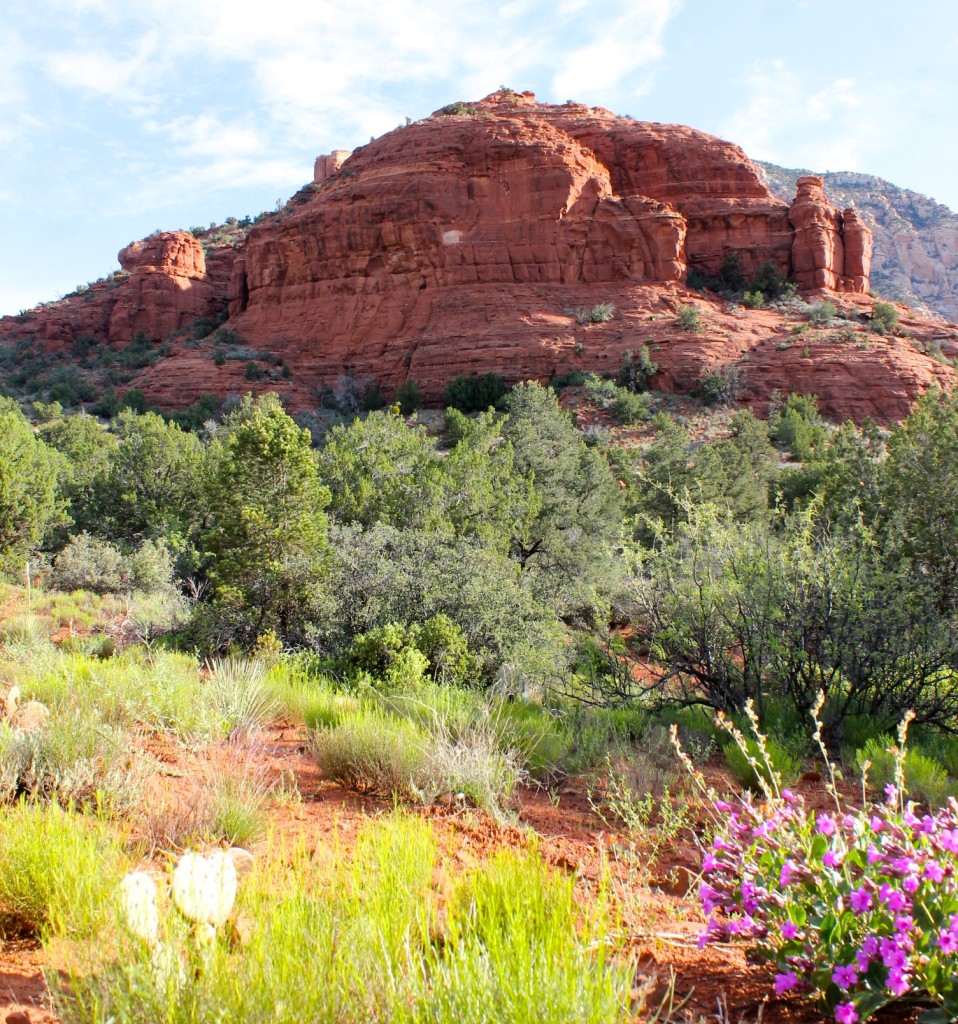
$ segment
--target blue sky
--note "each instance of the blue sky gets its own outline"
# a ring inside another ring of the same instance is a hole
[[[498,2],[443,0],[4,0],[0,50],[0,313],[14,313],[115,270],[118,248],[157,229],[184,228],[269,209],[309,180],[316,154],[359,144],[454,100],[477,99],[504,84],[552,103],[575,99],[645,120],[689,124],[741,144],[750,156],[790,166],[870,172],[929,195],[958,210],[958,5],[953,1],[827,0],[510,0]]]

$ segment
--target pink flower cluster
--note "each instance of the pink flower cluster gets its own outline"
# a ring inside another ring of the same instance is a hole
[[[926,998],[958,1017],[958,804],[954,800],[934,814],[917,815],[913,804],[902,808],[897,789],[889,787],[887,803],[852,813],[821,814],[807,811],[802,799],[785,789],[780,800],[758,806],[747,796],[737,805],[721,804],[724,823],[704,861],[700,898],[708,919],[699,944],[735,937],[749,941],[757,953],[776,966],[775,993],[795,991],[818,997],[841,1024],[865,1020],[882,1005],[905,996]]]

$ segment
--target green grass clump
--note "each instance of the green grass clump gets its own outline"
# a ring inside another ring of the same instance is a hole
[[[106,822],[63,809],[55,803],[44,806],[21,803],[5,812],[0,822],[0,907],[9,925],[48,936],[90,937],[110,918],[114,892],[125,866],[124,854]]]
[[[206,694],[217,718],[220,729],[230,739],[241,738],[263,727],[276,712],[277,706],[266,682],[266,666],[261,662],[246,658],[221,658],[210,663]]]
[[[574,898],[574,879],[551,873],[535,851],[500,854],[459,881],[444,901],[435,882],[449,871],[427,823],[397,813],[363,826],[352,854],[315,858],[305,851],[273,850],[240,889],[237,913],[252,926],[242,945],[220,939],[202,953],[193,970],[169,971],[155,952],[143,947],[128,948],[117,963],[104,959],[101,969],[76,974],[56,993],[60,1018],[75,1024],[104,1024],[108,1021],[162,1020],[170,1024],[199,1024],[235,1020],[268,1020],[281,1024],[311,1021],[345,1024],[372,1021],[412,1024],[465,1024],[506,1021],[512,1024],[566,1024],[570,1021],[618,1024],[630,1020],[634,965],[619,958],[613,920],[602,894],[593,911],[584,911]]]
[[[958,794],[958,786],[949,778],[943,766],[916,747],[911,747],[906,751],[903,763],[905,786],[909,797],[932,809],[944,805],[950,796]],[[856,753],[854,763],[856,771],[861,774],[865,761],[869,762],[867,774],[867,784],[872,790],[881,791],[887,784],[895,781],[895,763],[894,742],[888,734],[869,739]]]
[[[365,707],[357,711],[344,713],[336,725],[317,729],[312,736],[312,751],[320,767],[327,776],[356,791],[386,796],[392,795],[416,801],[426,801],[433,796],[434,781],[431,777],[428,752],[430,737],[428,731],[412,722],[389,714],[376,708]]]
[[[767,783],[770,779],[769,765],[764,763],[757,741],[752,737],[747,737],[745,751],[737,743],[731,742],[725,747],[724,756],[726,764],[736,781],[742,786],[755,792],[761,792],[760,773]],[[771,769],[780,776],[783,785],[789,785],[798,778],[801,768],[801,760],[773,737],[766,737],[765,742]],[[750,763],[750,758],[757,762],[757,767]]]
[[[145,762],[133,751],[129,734],[106,723],[98,716],[76,708],[68,708],[64,711],[52,713],[42,726],[33,731],[19,731],[5,722],[0,723],[0,800],[9,802],[22,795],[34,800],[52,800],[79,805],[93,804],[116,811],[130,810],[138,802],[146,772]]]

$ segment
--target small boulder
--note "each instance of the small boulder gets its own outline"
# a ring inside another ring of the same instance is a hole
[[[39,731],[46,723],[50,716],[50,711],[47,706],[37,701],[32,700],[19,705],[10,719],[12,725],[18,730],[25,733],[33,733]]]
[[[245,849],[240,847],[231,847],[225,851],[225,855],[231,860],[237,876],[242,877],[250,873],[255,865],[255,856]]]

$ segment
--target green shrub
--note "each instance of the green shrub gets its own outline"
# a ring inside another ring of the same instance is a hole
[[[594,374],[589,374],[585,379],[585,386],[588,396],[599,408],[611,411],[616,422],[620,424],[631,424],[647,418],[651,409],[651,396],[646,393],[635,393],[608,380],[603,379]]]
[[[409,416],[422,405],[422,392],[414,379],[408,378],[396,388],[394,399],[399,408],[402,415]]]
[[[130,810],[139,801],[146,772],[145,762],[131,747],[129,734],[104,722],[101,716],[86,709],[68,707],[51,713],[43,725],[32,731],[19,731],[5,722],[0,723],[0,800],[9,802],[22,795],[35,800],[55,800],[76,805],[98,805],[116,811]]]
[[[444,401],[445,405],[467,413],[482,411],[494,406],[506,393],[507,389],[503,380],[498,374],[490,372],[480,377],[474,374],[466,376],[460,375],[450,382],[444,393]]]
[[[745,385],[744,374],[740,367],[729,365],[705,372],[700,378],[697,391],[706,405],[730,405],[735,403],[740,396]]]
[[[689,333],[698,333],[702,330],[701,316],[699,310],[694,305],[683,305],[679,307],[678,316],[678,322],[681,329]]]
[[[811,457],[815,448],[825,440],[827,433],[818,410],[816,396],[791,393],[782,403],[780,393],[775,392],[769,411],[769,433],[772,440],[788,448],[799,461],[806,461]]]
[[[903,764],[906,790],[911,798],[932,809],[943,806],[951,795],[958,795],[958,787],[949,779],[945,769],[936,761],[912,745],[906,752]],[[871,790],[881,792],[887,784],[895,782],[895,763],[894,742],[888,734],[869,739],[856,753],[854,760],[855,771],[860,775],[867,761],[869,765],[866,780]]]
[[[785,277],[781,274],[773,260],[765,260],[756,270],[752,278],[751,287],[753,292],[760,292],[768,299],[775,299],[781,296],[789,287]]]
[[[131,581],[129,569],[119,549],[110,543],[83,532],[72,539],[56,558],[51,576],[54,586],[65,591],[86,590],[101,594],[118,592],[130,588]]]
[[[762,785],[759,779],[759,774],[767,783],[771,781],[769,767],[763,760],[757,741],[752,737],[747,737],[745,751],[735,742],[728,743],[723,752],[726,764],[735,779],[740,785],[757,793],[762,793]],[[771,769],[779,775],[784,786],[796,782],[801,769],[801,761],[778,741],[771,737],[766,737],[765,742]]]
[[[807,308],[808,321],[815,326],[823,326],[836,317],[838,310],[834,303],[827,301],[820,301],[810,304]]]
[[[601,303],[589,308],[583,309],[576,311],[576,319],[579,324],[592,324],[605,323],[609,321],[613,318],[615,311],[615,306],[610,303]]]
[[[220,723],[222,733],[231,739],[244,737],[263,727],[276,711],[276,703],[265,681],[265,666],[260,662],[245,658],[227,657],[210,661],[206,695]]]
[[[637,354],[631,350],[627,350],[616,380],[620,387],[636,393],[644,391],[647,387],[650,379],[658,372],[659,366],[652,360],[648,344],[644,344],[639,347]]]
[[[613,416],[616,422],[621,425],[630,425],[648,419],[651,411],[652,399],[648,393],[638,394],[620,388],[611,407]]]
[[[434,781],[431,775],[428,749],[431,738],[426,730],[410,722],[379,711],[368,709],[343,714],[336,726],[317,729],[311,736],[311,749],[321,770],[329,777],[356,791],[426,802],[434,795]]]
[[[765,294],[759,289],[754,291],[745,291],[743,295],[742,303],[746,308],[755,309],[762,308],[765,303]]]
[[[892,304],[884,302],[876,302],[872,309],[871,327],[878,334],[894,333],[898,327],[899,321],[899,313]]]
[[[460,685],[466,683],[473,668],[473,660],[470,655],[467,642],[461,627],[446,615],[441,612],[424,621],[416,641],[417,649],[428,659],[430,672],[434,680]]]
[[[439,114],[445,116],[470,116],[476,113],[477,108],[473,105],[460,101],[454,103],[448,104],[441,108]]]
[[[106,822],[67,811],[55,804],[40,806],[21,803],[5,812],[0,822],[0,907],[6,917],[41,934],[79,938],[93,935],[109,920],[113,896],[124,866],[123,855]]]

